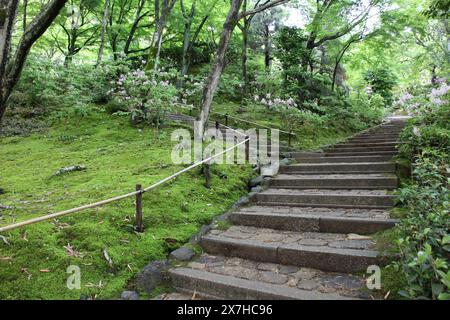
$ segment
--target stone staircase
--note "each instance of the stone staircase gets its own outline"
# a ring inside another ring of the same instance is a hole
[[[269,188],[254,196],[250,205],[232,212],[229,217],[233,225],[227,230],[216,229],[203,236],[200,243],[204,252],[199,258],[183,267],[174,268],[169,271],[173,285],[177,292],[207,299],[367,299],[373,297],[365,285],[364,275],[369,265],[383,265],[383,260],[374,248],[374,242],[369,235],[393,227],[397,221],[390,218],[389,211],[394,205],[394,196],[389,193],[397,187],[396,166],[389,161],[397,152],[396,148],[398,135],[404,126],[404,121],[393,120],[352,137],[343,143],[328,147],[321,152],[290,152],[289,157],[295,160],[295,164],[281,167],[279,175],[271,179]]]

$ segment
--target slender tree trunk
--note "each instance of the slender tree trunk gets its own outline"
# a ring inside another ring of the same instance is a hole
[[[179,89],[184,86],[184,78],[188,71],[189,66],[188,63],[188,55],[189,49],[191,45],[191,29],[194,16],[195,12],[196,1],[194,0],[188,17],[184,4],[184,0],[180,0],[180,3],[184,20],[184,28],[183,45],[182,60],[182,64],[180,73],[179,77],[177,81],[177,88]]]
[[[241,107],[242,107],[246,104],[245,101],[246,97],[247,99],[249,88],[249,81],[247,64],[248,58],[248,34],[249,24],[245,20],[244,25],[244,26],[242,30],[243,41],[242,46],[242,78],[243,84],[242,88]]]
[[[136,12],[136,16],[129,33],[124,47],[124,52],[127,56],[128,55],[130,51],[130,47],[136,31],[138,27],[140,20],[146,15],[141,15],[142,10],[145,4],[146,0],[140,0],[139,5]]]
[[[202,135],[206,128],[209,117],[211,106],[215,92],[218,86],[220,77],[222,73],[225,63],[225,57],[229,42],[233,32],[237,24],[239,11],[243,0],[232,0],[228,14],[224,24],[219,43],[214,64],[212,66],[203,91],[203,96],[201,104],[201,109],[198,118],[201,124],[200,130]]]
[[[156,51],[154,57],[154,62],[153,66],[154,72],[154,77],[158,70],[161,50],[162,40],[163,33],[168,19],[177,0],[163,0],[163,6],[160,13],[156,13],[156,10],[159,10],[159,4],[160,3],[156,4],[157,0],[155,2],[155,16],[157,18],[156,22],[155,31],[152,41],[151,46],[155,48]]]
[[[109,0],[105,0],[103,16],[102,21],[102,27],[101,31],[100,44],[98,52],[97,65],[98,67],[102,62],[103,54],[105,43],[105,37],[109,11]]]
[[[263,35],[264,39],[264,49],[265,67],[267,72],[270,72],[271,57],[270,50],[270,32],[269,25],[264,25],[264,30]]]
[[[177,88],[182,88],[184,85],[184,78],[188,71],[189,65],[188,58],[188,54],[190,43],[190,37],[191,23],[187,23],[185,26],[184,35],[183,45],[182,60],[182,64],[179,78],[177,82]]]
[[[64,65],[67,67],[68,66],[73,62],[73,58],[76,53],[76,43],[78,35],[77,29],[72,27],[71,31],[70,32],[70,36],[68,40],[68,48],[67,54],[65,57]]]
[[[204,16],[201,22],[197,28],[192,39],[189,35],[189,39],[187,47],[182,46],[184,47],[182,48],[188,50],[185,52],[183,51],[182,67],[181,69],[180,76],[181,82],[177,84],[178,88],[182,88],[184,85],[184,78],[188,73],[192,60],[194,47],[197,39],[200,33],[209,17],[209,15],[205,15],[207,16]],[[193,18],[193,14],[191,24],[192,25]]]
[[[28,0],[23,0],[23,31],[25,31],[27,26],[27,14]]]

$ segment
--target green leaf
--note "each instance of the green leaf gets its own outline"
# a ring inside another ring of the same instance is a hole
[[[450,300],[450,293],[443,292],[439,294],[438,299],[439,300]]]

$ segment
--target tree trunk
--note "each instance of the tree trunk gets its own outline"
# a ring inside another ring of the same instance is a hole
[[[105,0],[103,16],[102,21],[102,28],[101,33],[99,51],[98,50],[97,66],[99,66],[102,62],[103,54],[105,42],[105,37],[107,24],[108,20],[109,2],[109,0]]]
[[[189,16],[187,15],[184,4],[184,0],[180,0],[180,3],[184,20],[184,28],[183,45],[182,60],[182,64],[181,68],[180,75],[177,81],[177,88],[179,89],[184,86],[184,78],[188,71],[189,65],[188,57],[189,51],[191,44],[191,38],[190,34],[194,16],[195,15],[196,1],[194,0],[191,8]]]
[[[264,39],[264,49],[265,67],[267,72],[270,72],[271,57],[270,50],[270,32],[269,25],[264,25],[264,31],[263,35]]]
[[[12,90],[12,88],[7,78],[7,69],[10,57],[11,41],[15,19],[18,13],[19,1],[17,0],[13,0],[11,1],[0,3],[0,122],[6,110],[6,105]]]
[[[0,123],[4,115],[8,99],[20,76],[28,54],[32,46],[42,35],[46,31],[66,2],[66,0],[52,0],[45,6],[41,10],[27,27],[18,44],[17,48],[13,57],[11,55],[11,40],[13,32],[14,22],[18,12],[19,0],[8,0],[0,2]]]
[[[246,22],[245,21],[243,30],[242,31],[243,38],[242,49],[242,91],[241,104],[241,108],[246,104],[245,99],[246,99],[248,95],[249,83],[248,71],[247,67],[248,55],[247,56],[248,48],[248,26]]]
[[[72,28],[70,31],[70,36],[68,40],[67,54],[65,57],[64,66],[66,66],[66,67],[72,63],[74,55],[76,54],[76,43],[78,35],[77,29],[73,27]]]
[[[211,69],[203,91],[203,96],[201,104],[201,109],[198,118],[200,122],[199,134],[203,135],[206,128],[209,117],[210,110],[214,95],[219,83],[219,80],[223,70],[225,62],[225,57],[229,42],[233,32],[237,24],[239,11],[243,0],[232,0],[228,14],[224,24],[219,43],[218,49],[217,49],[215,61]]]
[[[130,47],[135,34],[138,28],[139,23],[142,18],[145,17],[146,14],[141,15],[141,13],[144,7],[146,0],[140,0],[136,13],[135,19],[132,25],[129,33],[124,47],[124,52],[127,56],[130,52]]]
[[[25,31],[27,26],[27,14],[28,0],[23,0],[23,31]]]
[[[155,48],[156,52],[155,51],[153,70],[154,68],[154,77],[158,70],[159,63],[162,43],[162,38],[165,27],[168,19],[177,0],[163,0],[163,6],[160,13],[156,13],[157,8],[159,11],[159,4],[157,5],[155,4],[155,17],[157,18],[156,23],[155,30],[152,41],[151,46]]]

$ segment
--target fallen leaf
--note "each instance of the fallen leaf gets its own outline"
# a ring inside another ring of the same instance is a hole
[[[103,256],[108,263],[111,268],[113,268],[113,262],[108,253],[106,249],[104,249],[103,252]]]
[[[0,235],[0,237],[6,245],[10,245],[10,244],[5,236]]]
[[[21,272],[22,272],[28,275],[28,280],[30,280],[32,276],[32,275],[30,272],[29,273],[27,268],[21,268]]]
[[[78,257],[82,257],[82,254],[74,249],[70,244],[69,242],[66,247],[65,245],[64,247],[66,250],[66,252],[68,256]]]
[[[384,297],[384,300],[387,300],[390,294],[390,291],[388,291]]]
[[[5,261],[13,260],[12,259],[12,257],[7,257],[9,256],[5,257],[0,257],[0,260]]]
[[[49,269],[41,269],[40,272],[47,273],[51,272],[50,271]]]

